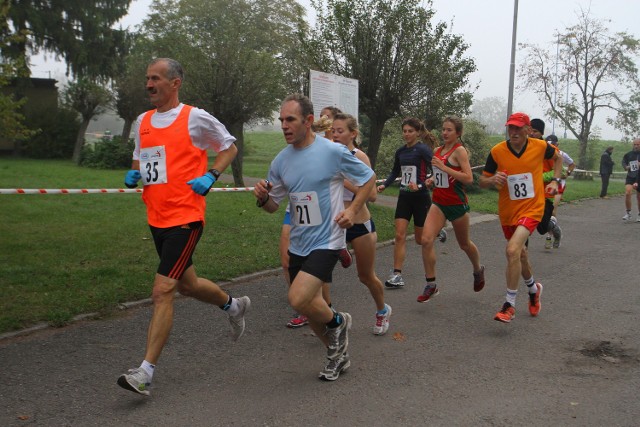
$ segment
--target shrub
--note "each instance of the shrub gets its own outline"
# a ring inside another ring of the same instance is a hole
[[[134,143],[132,139],[122,144],[120,136],[115,136],[113,137],[103,137],[100,141],[93,144],[86,144],[83,148],[80,161],[81,166],[100,169],[117,169],[130,168],[132,161],[132,155],[134,147]]]
[[[378,179],[384,179],[388,176],[392,169],[396,150],[404,144],[404,140],[402,138],[401,123],[401,119],[397,118],[393,118],[386,123],[383,131],[382,138],[378,152],[376,161],[375,170]]]
[[[42,111],[37,114],[30,115],[29,119],[29,123],[32,129],[38,129],[39,132],[23,144],[23,152],[26,157],[34,158],[61,159],[68,159],[72,157],[75,141],[80,127],[80,123],[77,113],[65,108],[58,108],[53,111]]]

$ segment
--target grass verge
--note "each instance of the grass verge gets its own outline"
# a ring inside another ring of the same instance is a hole
[[[95,195],[1,195],[0,230],[0,333],[24,328],[44,321],[54,325],[64,325],[76,315],[95,312],[108,316],[123,302],[147,298],[150,294],[150,286],[157,263],[157,257],[146,222],[145,208],[139,194],[99,194]],[[213,193],[208,197],[207,224],[194,258],[199,275],[219,282],[253,272],[279,267],[278,242],[283,212],[270,215],[256,208],[252,193]],[[97,170],[78,167],[70,161],[49,161],[0,158],[0,188],[121,188],[125,171]],[[244,170],[265,177],[271,158],[283,145],[274,146],[272,136],[251,135],[251,151]],[[380,241],[391,240],[394,234],[393,209],[372,205],[371,209]],[[566,201],[598,196],[600,181],[572,181],[565,196]],[[472,211],[496,213],[497,191],[483,191],[469,194]],[[609,194],[623,194],[622,182],[612,181]],[[394,186],[383,194],[393,194]]]

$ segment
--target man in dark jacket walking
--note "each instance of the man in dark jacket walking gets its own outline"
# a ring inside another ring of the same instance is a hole
[[[610,177],[613,172],[613,168],[614,162],[611,156],[614,147],[610,146],[602,153],[600,161],[600,174],[602,181],[601,191],[600,194],[600,198],[608,198],[607,193],[609,182]]]

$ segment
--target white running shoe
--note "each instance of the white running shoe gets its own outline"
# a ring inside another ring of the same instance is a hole
[[[325,333],[328,339],[327,358],[331,360],[336,360],[341,357],[346,353],[349,344],[348,337],[348,332],[352,324],[352,318],[350,314],[342,311],[340,314],[343,320],[341,324],[335,328],[327,328]]]
[[[128,373],[122,375],[118,378],[117,382],[122,388],[147,396],[151,395],[149,389],[151,384],[149,376],[143,368],[139,367],[134,369],[129,369]]]
[[[622,219],[625,221],[630,220],[631,218],[631,216],[629,212],[627,212],[623,217]]]
[[[229,315],[228,318],[231,327],[232,337],[235,342],[243,335],[245,328],[245,320],[244,316],[251,306],[251,302],[248,296],[244,296],[240,298],[237,298],[239,309],[239,313],[234,316]]]
[[[391,307],[385,303],[386,313],[381,315],[376,313],[376,320],[375,324],[373,328],[373,334],[378,335],[384,335],[388,330],[389,326],[389,322],[392,311]]]
[[[400,288],[405,286],[405,284],[402,275],[399,273],[392,272],[389,278],[385,283],[386,288]]]
[[[328,362],[324,369],[319,373],[319,378],[326,381],[334,381],[338,379],[339,375],[347,370],[350,366],[350,360],[349,355],[346,353],[336,359],[328,359]]]

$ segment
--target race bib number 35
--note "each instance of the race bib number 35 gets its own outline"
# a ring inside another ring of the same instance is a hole
[[[509,195],[511,200],[520,200],[532,198],[535,196],[534,189],[534,185],[531,173],[525,173],[521,174],[508,175],[508,183]]]
[[[142,176],[142,180],[144,185],[162,184],[167,183],[166,153],[164,146],[152,147],[144,148],[140,150],[140,172]]]
[[[313,191],[309,192],[291,193],[289,196],[291,208],[290,213],[292,222],[297,226],[316,226],[322,224],[322,218],[318,200],[317,193]]]

